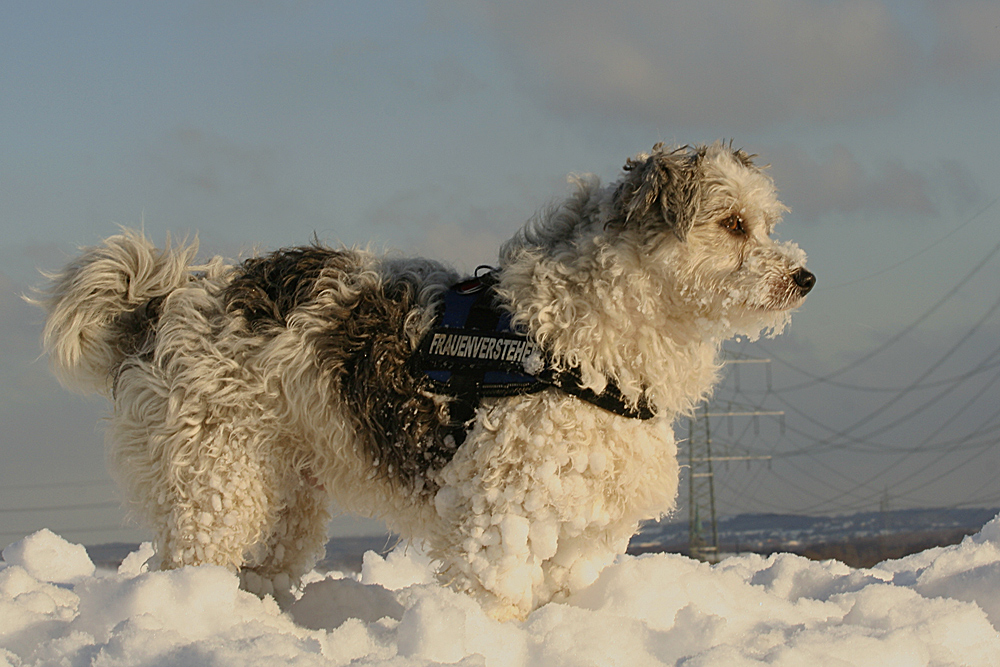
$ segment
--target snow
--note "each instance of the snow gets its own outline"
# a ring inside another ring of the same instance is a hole
[[[385,557],[367,552],[360,577],[311,573],[301,597],[283,612],[271,598],[260,599],[239,589],[237,575],[215,566],[148,572],[149,544],[127,558],[117,572],[96,571],[84,549],[44,529],[4,549],[0,575],[0,667],[38,665],[99,666],[264,665],[384,665],[396,667],[443,664],[502,666],[664,665],[707,666],[843,666],[1000,665],[1000,520],[999,516],[961,543],[856,571],[837,561],[815,562],[791,554],[733,556],[713,566],[670,553],[620,558],[600,574],[595,583],[569,599],[539,608],[523,622],[500,623],[487,616],[474,599],[436,584],[432,563],[411,546],[401,545]],[[528,528],[514,524],[502,529],[523,533]]]

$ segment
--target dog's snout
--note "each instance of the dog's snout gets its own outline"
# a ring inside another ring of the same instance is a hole
[[[802,295],[806,294],[815,286],[816,278],[814,274],[804,268],[798,268],[792,275],[793,280],[800,289]]]

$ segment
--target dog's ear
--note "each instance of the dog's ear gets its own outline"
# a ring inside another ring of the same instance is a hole
[[[625,173],[614,195],[613,202],[613,214],[605,227],[621,229],[633,227],[648,231],[665,228],[671,230],[681,241],[685,238],[697,214],[701,193],[699,172],[701,159],[704,155],[704,149],[679,148],[672,150],[664,150],[662,144],[656,144],[651,154],[629,159],[624,167]]]

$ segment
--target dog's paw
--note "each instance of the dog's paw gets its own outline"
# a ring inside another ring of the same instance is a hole
[[[279,573],[269,576],[263,575],[256,571],[249,569],[243,569],[239,571],[240,588],[261,598],[272,597],[283,610],[294,602],[295,598],[292,592],[293,584],[287,573]]]

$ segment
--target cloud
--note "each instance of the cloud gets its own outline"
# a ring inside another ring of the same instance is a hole
[[[937,30],[937,41],[934,47],[933,60],[938,75],[944,79],[957,79],[965,84],[976,83],[972,90],[982,87],[982,77],[987,76],[995,82],[1000,74],[1000,4],[993,0],[937,0],[931,6]],[[993,94],[995,89],[982,90]]]
[[[414,244],[414,249],[417,253],[433,257],[439,257],[454,266],[462,273],[472,272],[479,265],[496,265],[500,246],[506,238],[494,230],[479,228],[471,228],[458,224],[440,223],[431,226],[427,229],[424,238]]]
[[[366,216],[369,228],[383,235],[393,233],[395,237],[392,241],[405,243],[407,253],[425,256],[447,262],[464,272],[472,271],[478,264],[496,263],[500,244],[516,231],[525,217],[514,205],[503,205],[486,208],[477,205],[467,197],[461,182],[450,186],[434,186],[417,190],[401,190],[368,212]]]
[[[920,54],[918,45],[884,4],[873,0],[831,0],[827,2],[802,2],[795,0],[748,0],[741,2],[666,3],[650,0],[627,0],[615,3],[561,1],[535,4],[503,2],[491,3],[491,21],[502,48],[517,67],[521,81],[550,107],[567,116],[594,115],[644,122],[709,125],[720,124],[743,130],[790,119],[831,120],[892,107],[904,92]]]
[[[242,146],[218,134],[191,127],[179,127],[165,135],[158,149],[148,153],[150,161],[165,184],[194,193],[199,192],[211,197],[223,196],[233,192],[251,191],[270,185],[271,175],[275,160],[273,151]]]
[[[287,243],[290,238],[304,241],[329,222],[317,209],[314,195],[302,195],[294,182],[289,180],[285,153],[271,145],[235,140],[217,132],[192,126],[180,126],[149,143],[136,157],[136,167],[144,209],[146,231],[158,238],[166,230],[180,237],[185,232],[197,232],[202,238],[239,239],[243,242],[266,243]]]
[[[940,216],[943,204],[964,215],[982,202],[983,196],[971,172],[962,164],[953,160],[944,160],[915,168],[894,159],[866,167],[843,145],[833,145],[816,158],[793,146],[778,147],[767,152],[767,159],[772,163],[771,172],[779,188],[783,201],[792,208],[792,213],[798,220],[813,221],[828,213],[851,214],[864,212],[923,219]]]

